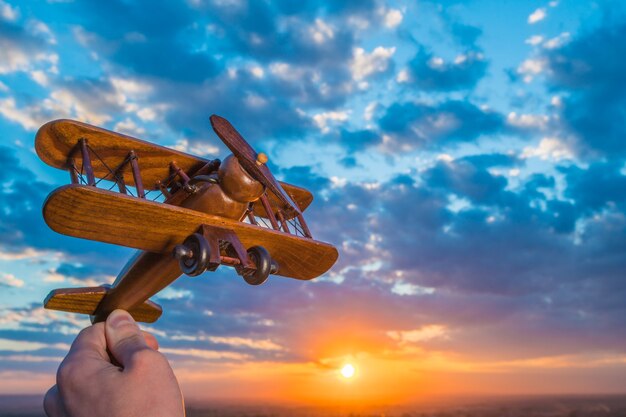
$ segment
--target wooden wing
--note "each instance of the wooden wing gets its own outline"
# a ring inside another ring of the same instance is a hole
[[[190,176],[196,171],[209,162],[207,159],[191,155],[132,137],[76,121],[63,119],[49,122],[42,126],[36,134],[35,149],[41,160],[53,167],[66,170],[70,169],[68,159],[73,158],[78,167],[84,165],[78,147],[80,139],[84,139],[92,154],[91,163],[95,176],[99,178],[110,176],[110,170],[120,166],[125,162],[131,150],[136,154],[144,187],[148,190],[158,190],[157,182],[166,179],[170,174],[170,163],[173,162]],[[309,206],[313,199],[312,194],[304,188],[281,182],[282,186],[303,211]],[[127,169],[121,172],[125,183],[134,186],[134,180],[131,170]],[[269,195],[270,203],[273,208],[279,208],[281,204],[275,196]],[[259,203],[255,209],[257,216],[268,217],[264,209]]]
[[[44,205],[43,212],[45,221],[53,230],[66,235],[120,245],[154,252],[169,253],[175,245],[182,243],[186,237],[193,233],[203,224],[231,229],[235,232],[246,249],[256,245],[264,246],[279,265],[278,275],[304,280],[312,279],[328,271],[338,258],[338,251],[330,244],[224,218],[170,205],[145,200],[84,185],[69,185],[58,188],[50,194]]]

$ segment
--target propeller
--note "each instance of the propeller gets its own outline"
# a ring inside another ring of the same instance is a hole
[[[285,191],[266,165],[267,157],[264,153],[257,153],[232,125],[225,119],[216,115],[211,115],[210,120],[213,128],[216,133],[237,159],[242,167],[253,177],[273,193],[287,208],[286,213],[290,214],[300,215],[301,211],[298,206]]]

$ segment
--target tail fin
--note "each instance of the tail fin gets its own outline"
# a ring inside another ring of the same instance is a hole
[[[57,289],[50,292],[44,302],[44,308],[55,310],[93,315],[100,302],[109,290],[104,287],[84,287],[82,288],[73,288]],[[151,323],[157,320],[162,314],[162,308],[157,304],[147,299],[145,302],[128,311],[136,321],[141,322]]]

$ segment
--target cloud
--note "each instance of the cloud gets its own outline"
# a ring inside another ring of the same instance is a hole
[[[544,8],[538,8],[532,13],[528,16],[527,22],[530,24],[534,24],[539,22],[545,19],[547,15],[546,9]]]
[[[559,161],[563,159],[573,159],[574,155],[573,152],[564,141],[553,137],[544,137],[536,147],[525,147],[521,155],[522,158],[536,157],[544,160]]]
[[[403,20],[403,15],[401,11],[397,9],[390,9],[385,13],[384,22],[386,27],[390,28],[394,28],[400,25]]]
[[[45,40],[40,37],[41,33],[33,29],[29,31],[22,27],[15,24],[0,20],[0,75],[21,71],[25,71],[41,64],[47,64],[49,70],[55,71],[58,54],[47,52]]]
[[[392,47],[386,48],[378,45],[369,55],[363,48],[356,48],[353,53],[353,61],[351,65],[352,75],[355,81],[360,81],[374,74],[378,74],[385,73],[393,69],[391,58],[394,55],[396,48]]]
[[[418,329],[403,331],[388,331],[387,333],[390,338],[396,340],[401,344],[423,342],[438,338],[443,338],[447,337],[447,332],[445,326],[433,324],[422,327]]]
[[[530,58],[525,60],[519,65],[517,69],[517,73],[523,77],[523,81],[527,83],[532,82],[535,77],[545,72],[546,68],[546,61],[542,59],[538,58]]]
[[[561,118],[564,126],[571,134],[569,140],[574,150],[580,155],[586,154],[610,158],[623,157],[626,153],[626,143],[623,139],[626,134],[626,127],[614,120],[619,120],[626,104],[626,87],[622,75],[626,68],[626,64],[621,60],[613,59],[626,53],[626,48],[620,40],[626,33],[626,24],[618,22],[596,28],[573,39],[568,43],[557,48],[545,51],[542,57],[545,67],[549,70],[547,82],[551,90],[562,94]]]
[[[347,121],[349,116],[349,112],[345,111],[334,111],[332,112],[328,112],[315,114],[313,117],[315,124],[319,127],[321,131],[325,133],[330,130],[328,126],[329,121],[338,122],[343,122]]]
[[[549,116],[545,115],[522,114],[518,114],[515,112],[510,112],[507,116],[507,123],[511,126],[516,127],[522,129],[528,129],[545,130],[550,120]]]
[[[0,16],[4,19],[8,21],[14,21],[18,19],[19,15],[19,9],[13,7],[9,4],[3,1],[0,1]]]
[[[421,89],[436,91],[449,91],[473,88],[484,75],[487,67],[487,63],[482,52],[478,51],[470,51],[458,55],[452,62],[446,62],[441,58],[436,56],[421,46],[417,53],[409,63],[407,69],[399,74],[397,81],[403,83],[407,83]]]
[[[496,132],[503,127],[503,120],[499,114],[487,110],[483,110],[467,101],[459,101],[452,100],[433,105],[414,102],[395,103],[388,107],[379,121],[380,129],[385,133],[390,134],[399,145],[411,148],[427,146],[435,147],[447,144],[475,140],[481,136]]]
[[[578,202],[582,210],[587,212],[596,213],[604,209],[612,206],[616,206],[617,210],[622,213],[626,212],[626,195],[624,192],[626,185],[626,176],[622,171],[622,164],[618,162],[613,161],[611,162],[595,162],[585,169],[576,166],[564,167],[560,170],[566,174],[566,180],[568,185],[565,192],[566,196],[573,199]]]
[[[5,273],[0,275],[0,286],[4,286],[13,287],[19,288],[24,286],[24,281],[18,278],[11,274],[7,274]]]

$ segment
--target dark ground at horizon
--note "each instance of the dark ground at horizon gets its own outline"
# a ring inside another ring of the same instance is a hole
[[[288,416],[301,417],[368,417],[372,416],[399,417],[626,417],[626,394],[620,395],[572,396],[550,396],[481,398],[462,400],[453,400],[454,405],[440,401],[436,403],[398,406],[358,407],[321,407],[299,406],[257,405],[250,404],[242,405],[224,403],[206,404],[190,401],[187,407],[187,417],[284,417]],[[28,395],[0,395],[0,417],[45,417],[41,404],[42,396]]]

